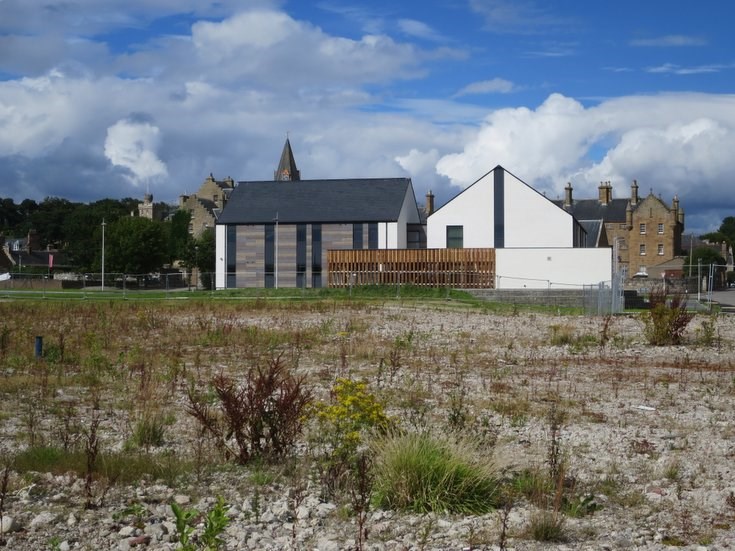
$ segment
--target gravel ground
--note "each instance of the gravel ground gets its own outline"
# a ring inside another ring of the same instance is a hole
[[[265,331],[317,331],[319,342],[287,349],[318,397],[324,398],[335,376],[365,379],[405,429],[427,428],[438,433],[446,431],[451,417],[482,444],[484,452],[506,473],[547,469],[552,430],[547,417],[554,406],[565,415],[556,440],[565,466],[565,490],[588,505],[583,516],[562,515],[564,542],[536,542],[528,531],[542,509],[521,497],[507,513],[507,540],[501,541],[501,512],[467,517],[443,513],[418,515],[382,510],[369,511],[367,549],[608,549],[735,549],[735,316],[696,317],[688,327],[683,345],[655,347],[645,343],[642,323],[635,315],[606,318],[523,313],[498,315],[439,304],[425,307],[388,305],[334,308],[323,311],[251,310],[208,321],[213,327]],[[144,479],[131,485],[94,483],[97,507],[85,510],[85,481],[70,474],[10,474],[3,504],[2,536],[8,549],[179,549],[171,502],[206,513],[221,495],[228,505],[229,524],[223,535],[223,549],[285,549],[338,550],[354,548],[357,526],[343,499],[324,500],[320,485],[306,475],[298,476],[298,461],[267,467],[223,467],[169,480]],[[168,392],[165,382],[156,388],[163,409],[172,415],[164,446],[149,452],[163,458],[167,451],[192,454],[197,441],[193,420],[185,414],[185,383]],[[204,380],[211,372],[235,372],[248,355],[242,348],[201,342],[178,352],[189,372]],[[21,394],[2,393],[1,442],[6,457],[27,445],[28,409]],[[121,450],[130,437],[131,411],[103,396],[102,449]],[[190,330],[195,319],[174,313],[167,314],[167,328]],[[79,393],[79,388],[54,388],[54,404]],[[212,450],[200,449],[200,461],[215,462]],[[51,433],[51,418],[38,421]],[[200,516],[195,533],[201,534],[203,520]],[[13,368],[5,366],[6,382]]]

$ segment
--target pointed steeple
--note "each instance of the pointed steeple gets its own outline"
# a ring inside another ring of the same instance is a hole
[[[300,171],[297,169],[290,143],[289,138],[287,137],[278,166],[274,174],[274,180],[279,181],[300,181]]]

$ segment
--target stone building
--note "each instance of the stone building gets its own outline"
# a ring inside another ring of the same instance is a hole
[[[599,183],[597,199],[574,199],[572,185],[567,183],[564,200],[555,201],[575,217],[585,228],[588,234],[588,246],[614,248],[616,268],[630,278],[636,274],[661,277],[662,271],[675,269],[681,263],[682,247],[682,236],[684,228],[684,212],[676,195],[669,206],[651,191],[646,197],[640,198],[638,182],[634,180],[631,185],[629,198],[613,199],[613,188],[609,181]]]
[[[214,228],[218,218],[236,186],[236,182],[230,177],[217,181],[211,172],[194,195],[181,195],[179,199],[179,208],[188,211],[191,217],[189,232],[193,237],[198,237],[208,228]]]

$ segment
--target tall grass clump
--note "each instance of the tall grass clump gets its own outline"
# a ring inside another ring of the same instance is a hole
[[[375,458],[374,463],[374,499],[377,506],[390,509],[405,510],[421,514],[429,512],[446,512],[466,514],[482,514],[494,509],[500,500],[498,476],[492,464],[475,452],[475,447],[469,442],[436,437],[426,433],[411,433],[391,436],[374,443]]]

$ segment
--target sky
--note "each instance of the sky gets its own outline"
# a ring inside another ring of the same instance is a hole
[[[439,206],[499,164],[551,199],[562,198],[568,181],[576,198],[595,198],[600,181],[611,181],[614,197],[629,197],[631,181],[637,180],[641,194],[653,193],[669,205],[676,194],[686,214],[686,232],[703,233],[717,229],[725,216],[735,216],[735,35],[731,29],[735,3],[722,1],[558,0],[552,2],[529,0],[315,0],[0,0],[0,197],[41,200],[55,196],[83,202],[154,194],[154,200],[176,203],[180,194],[195,193],[210,172],[218,179],[271,180],[287,136],[303,179],[379,177],[411,177],[419,204],[431,189]]]

